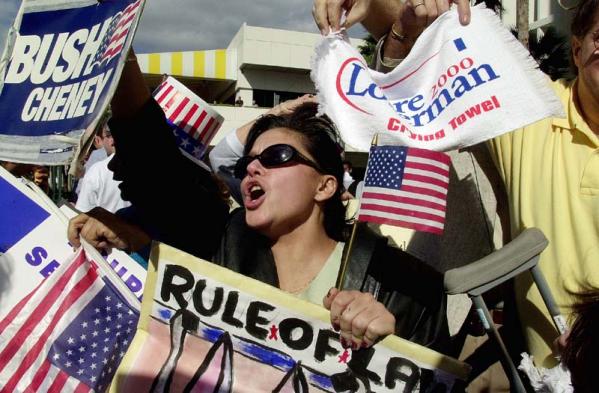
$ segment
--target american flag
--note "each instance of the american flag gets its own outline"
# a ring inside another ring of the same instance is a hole
[[[118,12],[113,18],[101,43],[99,49],[94,58],[93,64],[97,64],[101,65],[103,62],[107,62],[120,53],[125,43],[131,26],[134,20],[138,10],[141,4],[142,0],[138,0],[133,3],[129,4],[122,12]]]
[[[86,258],[84,251],[80,250],[72,260],[64,263],[15,307],[0,323],[0,392],[76,392],[105,391],[112,378],[134,335],[139,314],[137,310],[133,309],[106,277],[101,276],[95,263]]]
[[[188,96],[189,93],[180,91],[174,78],[170,77],[153,92],[154,97],[165,113],[167,120],[173,127],[179,148],[188,156],[196,160],[200,159],[212,139],[216,134],[223,122],[223,118],[215,111],[210,109],[208,104],[204,102],[198,96],[192,97]]]
[[[358,220],[387,224],[438,234],[442,234],[444,225],[446,205],[446,198],[449,180],[449,170],[450,160],[449,156],[443,153],[421,149],[401,146],[372,146],[369,157],[365,181],[359,211]]]

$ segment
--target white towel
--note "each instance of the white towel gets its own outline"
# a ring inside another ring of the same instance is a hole
[[[525,49],[502,24],[493,12],[481,6],[472,8],[471,23],[467,26],[460,25],[456,7],[440,17],[423,32],[406,59],[390,73],[384,74],[368,69],[362,56],[339,34],[330,34],[317,45],[312,62],[312,77],[317,89],[322,111],[336,122],[345,143],[360,151],[367,151],[375,133],[379,134],[379,143],[391,143],[442,151],[468,146],[491,138],[550,116],[564,117],[562,106],[549,85],[549,80],[538,68],[537,64]]]

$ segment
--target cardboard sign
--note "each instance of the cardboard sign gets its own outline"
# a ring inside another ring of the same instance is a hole
[[[5,170],[0,167],[0,240],[0,318],[4,317],[9,310],[35,288],[45,278],[51,275],[60,265],[60,261],[67,260],[74,252],[67,239],[68,218],[55,206],[49,206],[52,202],[35,193]],[[113,250],[110,254],[103,256],[137,298],[142,296],[146,273],[145,269],[129,256],[121,251]],[[72,209],[64,208],[70,216],[76,214]]]
[[[172,128],[180,150],[183,154],[198,165],[202,165],[201,159],[212,139],[216,134],[225,119],[221,115],[202,99],[173,77],[168,77],[152,94],[165,113],[168,123]]]
[[[467,377],[468,367],[463,363],[394,336],[387,337],[372,348],[354,351],[343,349],[339,341],[339,334],[331,328],[328,310],[256,281],[162,244],[156,244],[153,249],[140,320],[135,338],[113,381],[112,392],[123,391],[216,391],[221,392],[312,391],[339,392],[350,391],[405,392],[422,391],[449,392],[457,381]]]
[[[342,37],[332,34],[324,38],[317,47],[313,63],[312,78],[316,84],[321,110],[334,120],[345,142],[359,151],[368,151],[374,134],[379,134],[379,144],[402,145],[440,151],[446,151],[475,144],[550,116],[564,117],[562,106],[532,57],[502,24],[493,12],[480,6],[472,8],[471,24],[463,27],[459,22],[456,8],[442,15],[423,32],[406,58],[391,72],[384,74],[369,69],[361,55]]]
[[[0,159],[9,161],[48,164],[59,164],[68,163],[73,154],[81,136],[87,127],[98,121],[115,89],[145,0],[97,1],[47,0],[43,1],[23,0],[20,10],[10,31],[4,54],[0,62]]]

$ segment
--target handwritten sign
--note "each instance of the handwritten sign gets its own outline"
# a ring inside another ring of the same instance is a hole
[[[153,249],[150,269],[142,306],[142,314],[135,338],[113,382],[112,391],[195,391],[199,386],[211,391],[234,392],[283,391],[323,391],[327,392],[366,391],[388,392],[397,391],[428,391],[449,392],[459,380],[467,378],[468,368],[462,363],[395,336],[387,338],[372,348],[353,351],[341,347],[338,333],[331,328],[327,310],[321,307],[298,299],[275,288],[199,259],[159,243]]]

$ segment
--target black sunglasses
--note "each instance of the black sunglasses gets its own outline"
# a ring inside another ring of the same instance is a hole
[[[282,166],[290,162],[294,162],[304,164],[309,166],[321,173],[324,173],[320,166],[301,154],[292,146],[285,144],[276,144],[266,148],[262,153],[254,156],[242,156],[237,162],[234,169],[234,175],[239,179],[243,179],[247,174],[247,166],[257,158],[263,167],[270,168]]]

